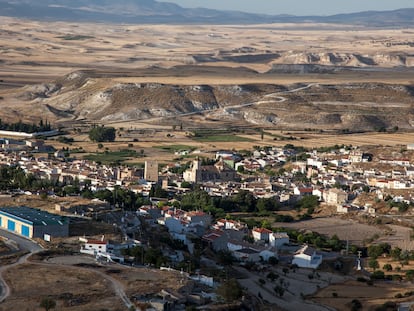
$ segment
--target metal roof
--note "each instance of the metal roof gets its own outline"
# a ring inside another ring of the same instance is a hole
[[[68,218],[63,216],[58,215],[49,213],[41,210],[22,206],[19,207],[4,207],[0,208],[0,215],[4,215],[14,219],[22,222],[31,224],[34,226],[63,225],[66,225],[68,222]]]

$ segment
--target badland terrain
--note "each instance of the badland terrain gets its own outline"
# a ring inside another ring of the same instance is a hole
[[[413,100],[414,28],[379,29],[374,27],[331,24],[186,25],[152,25],[54,22],[37,21],[5,17],[1,19],[0,40],[0,117],[12,120],[34,121],[42,117],[62,126],[86,123],[115,123],[127,126],[142,122],[157,124],[182,124],[212,127],[238,126],[283,129],[300,129],[369,131],[396,127],[410,131],[414,122]]]

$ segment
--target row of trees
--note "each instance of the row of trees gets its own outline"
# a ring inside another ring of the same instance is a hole
[[[47,121],[43,121],[43,119],[40,120],[38,124],[32,123],[33,124],[24,123],[20,121],[16,123],[7,123],[3,122],[0,118],[0,130],[5,130],[9,131],[22,132],[30,133],[39,132],[49,131],[52,130],[51,124]]]

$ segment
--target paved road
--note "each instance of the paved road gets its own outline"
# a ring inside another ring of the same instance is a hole
[[[0,236],[4,237],[8,239],[16,242],[20,250],[27,251],[33,253],[37,252],[42,250],[42,248],[36,243],[31,240],[12,233],[8,231],[1,229],[0,230]]]

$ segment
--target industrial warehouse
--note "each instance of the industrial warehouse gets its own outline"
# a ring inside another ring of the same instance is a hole
[[[23,207],[6,207],[0,208],[0,227],[7,230],[28,238],[39,238],[49,240],[53,237],[66,237],[69,233],[69,222],[67,218],[62,216],[56,215],[37,209],[21,206]]]

